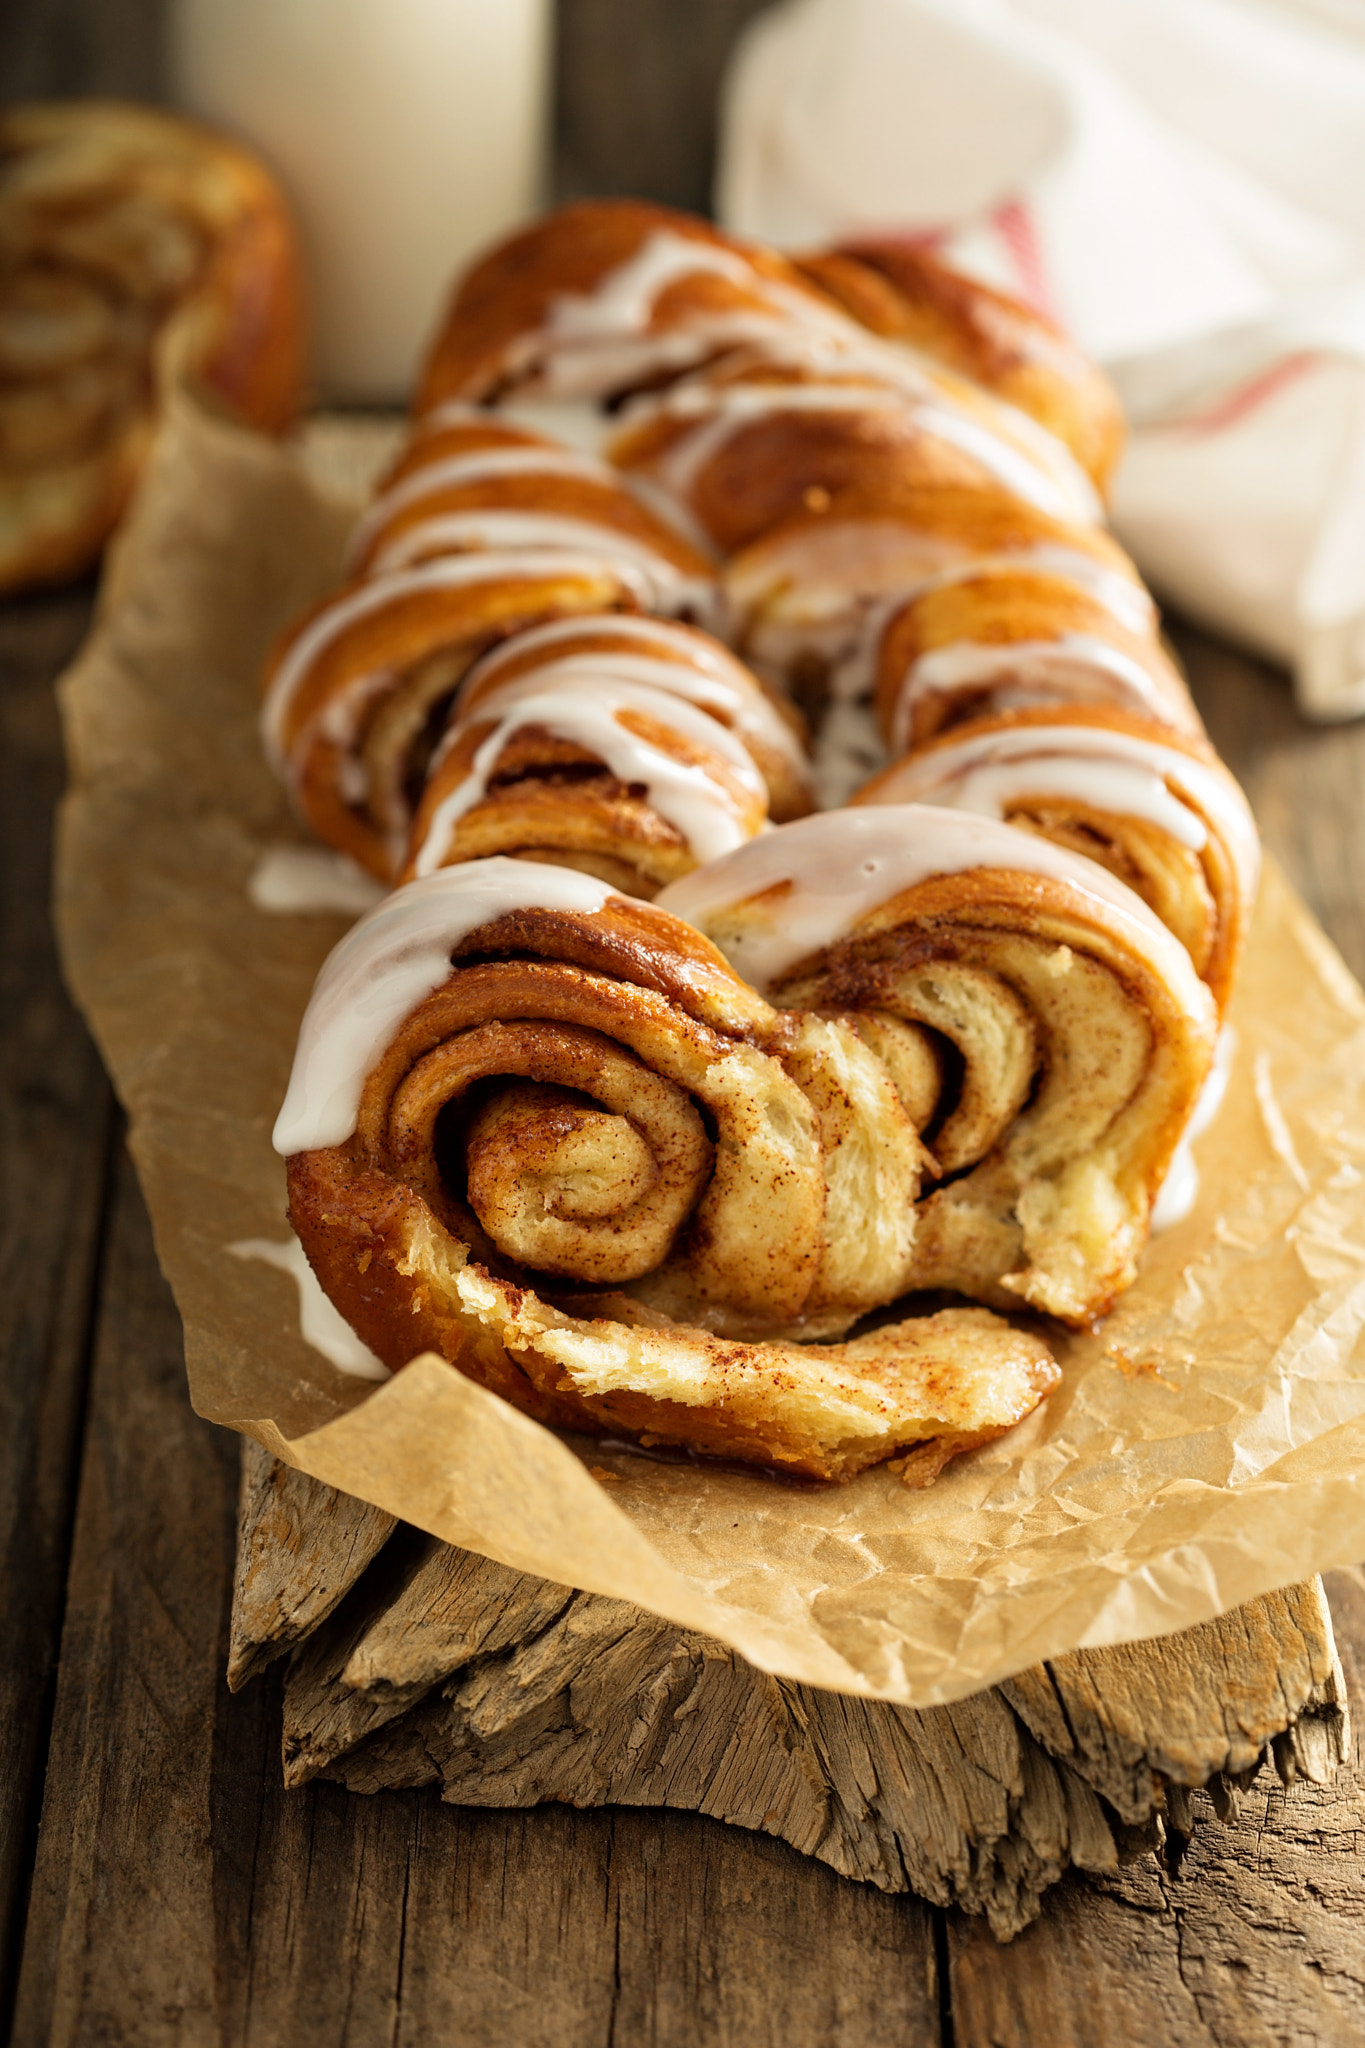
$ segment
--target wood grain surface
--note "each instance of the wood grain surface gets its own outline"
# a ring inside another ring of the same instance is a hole
[[[1227,1826],[1201,1826],[1113,1871],[1063,1880],[1032,1927],[1003,1949],[980,1920],[847,1881],[775,1840],[695,1815],[632,1809],[493,1811],[443,1804],[433,1788],[361,1796],[319,1779],[286,1792],[279,1767],[283,1689],[278,1669],[234,1697],[225,1687],[238,1448],[190,1415],[178,1331],[131,1171],[120,1161],[102,1202],[107,1114],[92,1057],[57,990],[51,956],[40,944],[42,874],[7,862],[6,955],[30,1025],[4,1041],[14,1100],[4,1131],[9,1218],[7,1316],[24,1304],[32,1375],[11,1371],[5,1453],[12,1498],[3,1667],[18,1679],[6,1700],[10,1934],[24,1951],[14,2039],[26,2043],[542,2044],[580,2048],[626,2044],[947,2044],[972,2048],[1164,2048],[1176,2038],[1228,2048],[1365,2040],[1365,1755],[1326,1788],[1260,1774]],[[1283,679],[1196,635],[1180,636],[1206,716],[1259,803],[1271,843],[1357,969],[1365,967],[1365,894],[1349,887],[1364,855],[1365,727],[1315,732],[1295,720]],[[3,701],[17,796],[33,817],[57,779],[55,727],[44,699],[51,670],[80,631],[81,602],[58,597],[13,608],[4,621]],[[1338,1572],[1328,1581],[1341,1653],[1358,1698],[1365,1698],[1365,1578]],[[64,1562],[88,1329],[92,1364],[69,1573]],[[42,1686],[59,1628],[61,1667],[49,1738]]]
[[[228,1685],[292,1650],[285,1680],[282,1763],[287,1787],[324,1775],[363,1793],[439,1784],[445,1801],[483,1807],[623,1805],[694,1811],[777,1837],[849,1878],[983,1915],[997,1939],[1010,1940],[1036,1917],[1042,1895],[1070,1868],[1111,1875],[1137,1849],[1193,1832],[1191,1792],[1207,1787],[1223,1819],[1271,1755],[1282,1781],[1327,1784],[1346,1755],[1344,1684],[1320,1579],[1274,1592],[1197,1627],[1154,1641],[1070,1652],[952,1705],[918,1710],[841,1696],[759,1672],[728,1646],[618,1600],[548,1582],[444,1543],[286,1467],[248,1440],[243,1443]]]
[[[323,1780],[282,1788],[280,1670],[233,1696],[226,1687],[237,1447],[190,1414],[178,1330],[131,1171],[111,1154],[112,1105],[94,1053],[62,995],[46,930],[47,812],[61,772],[49,683],[84,628],[88,594],[35,599],[0,612],[0,990],[0,1175],[4,1577],[0,1590],[0,1907],[1,2033],[18,1968],[13,2038],[23,2044],[281,2044],[285,2047],[522,2048],[778,2048],[1272,2048],[1351,2048],[1365,2039],[1365,1756],[1358,1712],[1355,1765],[1326,1789],[1260,1774],[1228,1827],[1200,1827],[1108,1874],[1069,1877],[1048,1896],[1039,1922],[1002,1949],[981,1921],[845,1880],[779,1842],[694,1815],[630,1809],[486,1811],[442,1803],[434,1788],[360,1796]],[[629,190],[696,204],[708,188],[713,86],[728,43],[755,0],[563,0],[558,120],[564,176],[576,189]],[[1214,739],[1248,789],[1270,844],[1357,974],[1365,976],[1365,726],[1313,730],[1296,719],[1284,678],[1197,633],[1178,635]],[[158,0],[27,0],[0,13],[0,96],[156,88]],[[1357,1700],[1365,1699],[1365,1579],[1339,1572],[1328,1581],[1339,1646]]]

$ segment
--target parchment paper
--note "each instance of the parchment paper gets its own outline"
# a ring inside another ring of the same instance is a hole
[[[909,1493],[883,1469],[836,1490],[800,1491],[758,1478],[659,1463],[557,1438],[429,1357],[377,1388],[342,1375],[301,1341],[293,1282],[226,1252],[236,1239],[285,1237],[283,1170],[268,1141],[313,975],[345,921],[255,911],[245,883],[262,847],[302,837],[261,760],[254,725],[261,654],[278,624],[334,581],[351,506],[319,486],[301,460],[177,404],[106,580],[95,632],[62,686],[73,774],[59,833],[58,919],[67,968],[125,1102],[161,1259],[184,1316],[191,1395],[199,1413],[253,1435],[295,1465],[458,1544],[550,1579],[625,1598],[723,1639],[761,1667],[824,1686],[920,1706],[961,1697],[1060,1651],[1180,1630],[1261,1593],[1365,1553],[1365,997],[1280,876],[1268,875],[1234,1015],[1239,1046],[1222,1115],[1198,1148],[1203,1192],[1190,1221],[1152,1242],[1139,1282],[1095,1335],[1058,1338],[1064,1386],[1015,1434],[954,1464],[928,1493]],[[364,471],[370,429],[332,426],[330,453]]]

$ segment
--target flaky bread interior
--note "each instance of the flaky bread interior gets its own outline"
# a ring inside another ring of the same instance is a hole
[[[774,1000],[790,1007],[881,1014],[935,1035],[956,1077],[922,1131],[943,1181],[920,1205],[910,1285],[950,1288],[1003,1307],[1017,1299],[1081,1326],[1102,1314],[1133,1278],[1155,1197],[1212,1061],[1216,1016],[1204,990],[1192,1007],[1088,900],[1061,882],[984,869],[933,878],[890,900],[806,971],[795,970],[773,990]],[[741,939],[746,918],[772,919],[774,905],[742,905],[707,926],[724,950]]]
[[[1060,1376],[1044,1342],[982,1309],[955,1309],[891,1325],[843,1344],[745,1343],[672,1322],[625,1295],[584,1300],[578,1315],[476,1261],[414,1191],[334,1155],[316,1154],[290,1162],[291,1217],[329,1294],[367,1344],[395,1368],[429,1348],[541,1421],[572,1429],[688,1448],[826,1480],[844,1480],[880,1461],[910,1452],[908,1479],[924,1484],[953,1456],[1006,1432],[1050,1393]]]

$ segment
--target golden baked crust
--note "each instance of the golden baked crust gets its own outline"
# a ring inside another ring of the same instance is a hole
[[[764,287],[773,283],[816,306],[828,303],[803,280],[793,265],[775,252],[726,235],[700,218],[647,202],[625,199],[582,201],[563,207],[496,247],[459,281],[424,369],[415,406],[418,417],[453,397],[484,402],[535,382],[555,344],[546,327],[559,301],[590,294],[658,234],[680,237],[736,258],[736,275],[693,271],[666,284],[652,303],[645,332],[658,341],[658,366],[674,371],[712,355],[753,316],[770,317],[772,303]],[[638,385],[638,372],[616,385],[608,370],[603,396]]]
[[[940,650],[960,646],[1020,649],[1021,656],[1066,641],[1122,658],[1118,675],[1137,670],[1153,719],[1179,734],[1199,736],[1203,728],[1184,682],[1158,638],[1124,626],[1104,603],[1064,575],[1033,569],[1026,563],[1000,562],[909,598],[893,611],[880,638],[875,685],[876,710],[884,733],[895,736],[896,752],[922,745],[940,732],[994,709],[993,696],[1016,681],[1019,671],[1006,669],[989,681],[969,676],[922,691],[907,708],[904,692],[917,664]],[[1053,694],[1062,702],[1102,701],[1107,689],[1126,688],[1097,662],[1088,677],[1058,683]],[[1048,685],[1035,675],[1029,682],[1041,695]]]
[[[1118,398],[1107,378],[1055,324],[1029,307],[952,268],[926,248],[904,240],[863,240],[796,259],[796,267],[876,334],[905,343],[947,365],[1030,414],[1066,444],[1100,487],[1106,487],[1122,451],[1125,430]]]

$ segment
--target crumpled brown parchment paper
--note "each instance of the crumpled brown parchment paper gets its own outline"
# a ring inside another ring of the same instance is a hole
[[[1095,1335],[1058,1337],[1063,1387],[1015,1434],[952,1465],[928,1493],[911,1494],[882,1469],[840,1489],[804,1492],[755,1477],[662,1464],[559,1439],[429,1357],[379,1387],[342,1375],[300,1339],[295,1289],[285,1274],[229,1255],[234,1240],[285,1237],[283,1170],[268,1141],[313,975],[345,921],[256,911],[245,884],[263,846],[303,838],[262,761],[255,731],[256,677],[268,638],[292,612],[331,586],[354,503],[334,481],[350,464],[353,488],[373,462],[374,425],[330,423],[309,463],[180,405],[175,407],[106,578],[95,632],[61,687],[73,778],[60,825],[57,913],[67,972],[122,1094],[163,1265],[184,1317],[191,1395],[199,1413],[256,1437],[294,1465],[454,1542],[540,1576],[629,1600],[725,1640],[760,1667],[818,1685],[923,1706],[964,1696],[1055,1653],[1183,1629],[1255,1595],[1365,1554],[1365,998],[1281,877],[1268,875],[1233,1017],[1239,1040],[1226,1103],[1198,1150],[1203,1192],[1189,1221],[1151,1243],[1139,1282]]]

